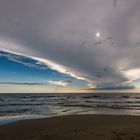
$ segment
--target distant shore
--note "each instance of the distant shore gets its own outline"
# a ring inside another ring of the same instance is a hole
[[[0,139],[3,140],[138,140],[140,137],[140,116],[110,115],[69,115],[71,116],[51,117],[53,118],[30,120],[18,121],[14,123],[5,125],[4,126],[0,126]]]

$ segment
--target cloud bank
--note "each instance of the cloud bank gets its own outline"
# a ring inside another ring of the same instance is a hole
[[[88,81],[97,87],[114,86],[128,84],[139,78],[140,72],[140,43],[139,39],[140,33],[139,24],[140,26],[140,20],[139,16],[140,12],[140,0],[103,0],[44,0],[26,0],[22,1],[16,0],[0,0],[0,48],[30,56],[40,62],[44,63],[57,70],[63,73],[68,74],[74,77]],[[96,36],[98,32],[100,35]]]

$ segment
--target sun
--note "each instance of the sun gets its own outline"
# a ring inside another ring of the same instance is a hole
[[[101,37],[100,36],[100,32],[97,32],[96,35],[97,38]]]

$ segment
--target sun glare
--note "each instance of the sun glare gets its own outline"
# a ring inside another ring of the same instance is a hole
[[[97,38],[101,37],[100,36],[100,32],[97,32],[96,35]]]

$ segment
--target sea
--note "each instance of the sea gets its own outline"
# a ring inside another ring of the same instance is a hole
[[[110,94],[104,93],[105,94],[100,93],[96,94],[95,93],[75,94],[74,93],[70,94],[48,94],[42,93],[44,94],[29,94],[31,93],[21,94],[22,93],[16,94],[12,93],[10,94],[0,94],[0,125],[2,125],[16,121],[30,119],[47,118],[57,116],[65,115],[84,114],[101,114],[122,115],[140,115],[140,94],[133,94],[135,93],[129,94],[119,94],[113,93],[115,94],[108,93]]]

